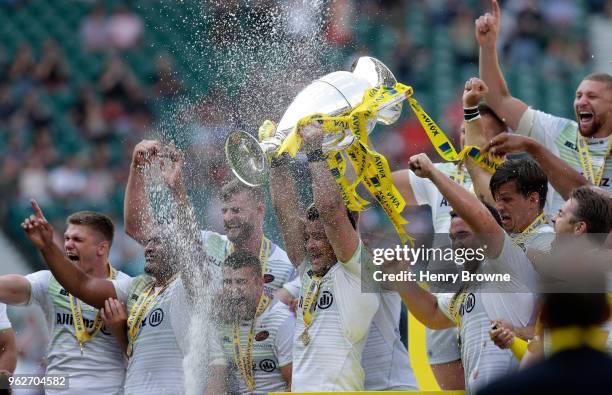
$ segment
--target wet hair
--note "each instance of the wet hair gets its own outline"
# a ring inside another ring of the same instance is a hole
[[[493,111],[493,110],[490,106],[483,102],[482,102],[478,105],[478,109],[481,116],[489,116],[493,118],[500,128],[500,130],[495,132],[497,134],[501,133],[508,130],[506,123]]]
[[[223,185],[220,192],[220,201],[226,202],[232,198],[236,194],[240,192],[245,191],[250,195],[255,202],[264,204],[265,200],[265,195],[264,191],[262,187],[255,187],[249,186],[241,182],[237,179],[232,179],[232,180]]]
[[[583,186],[572,190],[570,197],[576,202],[577,206],[573,216],[573,222],[584,221],[587,226],[587,231],[592,241],[602,245],[606,239],[608,234],[612,229],[612,199],[604,196],[587,186]]]
[[[114,234],[114,226],[112,221],[109,216],[101,213],[90,211],[82,211],[71,214],[66,220],[66,225],[80,225],[85,226],[97,232],[102,236],[104,240],[109,242],[109,246],[112,245]]]
[[[236,251],[227,256],[223,264],[224,267],[236,270],[241,269],[247,267],[251,268],[253,272],[260,276],[262,275],[262,270],[261,263],[258,257],[250,252],[246,251]]]
[[[495,207],[483,200],[481,200],[481,202],[487,209],[501,228],[502,225],[501,217],[500,215]],[[461,218],[454,210],[450,210],[450,217],[451,219],[456,218]]]
[[[306,217],[308,221],[315,221],[319,219],[320,215],[318,210],[313,203],[308,208],[306,212]],[[349,219],[353,228],[356,230],[357,228],[358,213],[357,212],[353,212],[351,211],[347,208],[346,212]]]
[[[539,203],[540,209],[543,209],[546,202],[546,198],[548,190],[548,181],[545,174],[537,163],[530,158],[522,158],[518,159],[510,159],[503,163],[496,171],[490,179],[490,191],[494,197],[503,185],[509,182],[514,182],[518,191],[525,197],[534,192],[538,193],[539,197]]]
[[[608,90],[612,90],[612,75],[605,73],[594,73],[587,75],[583,80],[602,82],[606,84],[606,87]]]

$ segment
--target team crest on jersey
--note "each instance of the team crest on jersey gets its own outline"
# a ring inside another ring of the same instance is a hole
[[[269,372],[267,373],[274,371],[276,368],[276,362],[273,360],[269,359],[265,359],[261,361],[260,360],[259,367],[262,371]]]
[[[148,319],[150,326],[155,327],[161,324],[163,320],[164,316],[164,311],[160,308],[156,308],[148,315]]]
[[[258,341],[262,341],[268,338],[269,336],[269,332],[265,330],[258,332],[255,336],[255,340]]]
[[[269,273],[265,273],[263,277],[264,279],[264,283],[270,283],[274,281],[275,277],[275,276]]]
[[[319,299],[317,304],[320,309],[324,310],[330,307],[333,303],[333,295],[331,292],[327,291],[323,291]]]

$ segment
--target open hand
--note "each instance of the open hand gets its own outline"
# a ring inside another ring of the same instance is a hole
[[[482,153],[487,154],[487,153],[493,156],[498,156],[502,157],[509,153],[524,152],[528,152],[530,148],[535,142],[533,139],[523,136],[504,132],[496,136],[482,148]]]

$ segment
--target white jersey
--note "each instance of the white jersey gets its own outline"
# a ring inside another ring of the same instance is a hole
[[[450,242],[447,236],[451,221],[450,214],[452,207],[440,192],[430,179],[419,177],[409,169],[409,180],[417,205],[429,205],[431,209],[431,216],[435,234],[431,247],[438,248],[447,247]],[[461,355],[456,342],[457,334],[457,328],[452,328],[441,330],[433,330],[426,327],[427,345],[427,351],[430,364],[441,364],[459,360]],[[436,168],[454,181],[457,168],[456,164],[450,162],[434,163]],[[464,168],[464,178],[463,187],[469,190],[473,188],[469,172]],[[450,269],[445,266],[439,266],[440,262],[429,262],[429,269],[444,271]],[[433,286],[430,291],[437,292]]]
[[[326,273],[321,282],[316,303],[313,303],[313,320],[308,330],[310,341],[306,347],[301,340],[305,327],[303,319],[303,302],[304,292],[310,281],[312,265],[306,261],[300,265],[299,269],[302,280],[302,289],[298,306],[294,339],[292,385],[292,392],[359,391],[364,389],[364,372],[360,363],[365,343],[372,320],[379,306],[379,295],[372,293],[363,293],[361,286],[361,265],[363,245],[360,240],[359,245],[351,259],[345,263],[338,262]]]
[[[265,282],[264,286],[267,292],[271,295],[276,290],[295,277],[295,269],[284,250],[274,243],[271,243],[271,249],[265,266],[264,279]],[[201,233],[201,239],[206,253],[211,261],[209,267],[213,270],[213,274],[219,278],[219,284],[223,275],[220,269],[224,260],[231,253],[231,244],[226,236],[210,231],[203,230]]]
[[[11,329],[12,327],[10,320],[8,318],[6,308],[6,304],[2,303],[0,303],[0,331],[8,329]]]
[[[254,390],[250,393],[243,378],[234,361],[233,338],[233,327],[229,324],[222,325],[220,330],[221,340],[213,342],[212,359],[211,365],[219,365],[230,367],[230,371],[237,379],[240,394],[266,394],[270,392],[284,392],[288,390],[288,384],[282,376],[280,368],[292,363],[292,352],[295,321],[293,314],[286,306],[273,300],[264,312],[255,321],[255,334],[253,346]],[[240,331],[240,342],[242,349],[246,347],[249,332],[251,328],[252,320],[241,322]]]
[[[142,394],[185,394],[183,366],[182,362],[187,345],[187,333],[189,321],[187,295],[182,281],[179,277],[173,281],[166,288],[149,307],[146,313],[133,345],[133,352],[128,361],[125,384],[125,395]],[[115,287],[118,299],[124,303],[129,314],[141,294],[147,291],[154,280],[145,274],[133,279],[132,283],[127,292],[119,290],[115,282]]]
[[[440,192],[432,181],[426,178],[419,177],[410,170],[408,170],[409,180],[417,205],[429,205],[431,209],[432,220],[435,233],[448,233],[451,221],[450,214],[452,207]],[[454,163],[448,162],[433,164],[437,169],[454,181],[454,177],[457,166]],[[462,186],[468,190],[472,190],[472,182],[468,171],[464,169],[464,181]]]
[[[69,391],[47,389],[46,394],[81,394],[87,392],[110,394],[122,394],[125,372],[123,350],[108,330],[104,327],[89,341],[83,344],[83,354],[75,336],[73,320],[68,292],[55,280],[50,271],[44,270],[24,276],[30,283],[31,289],[28,304],[36,304],[41,307],[45,316],[51,340],[47,351],[46,375],[64,375],[69,376]],[[84,322],[87,328],[92,329],[98,310],[80,301]],[[117,288],[121,289],[125,292],[133,278],[119,271],[114,282]]]
[[[408,352],[402,342],[399,330],[399,324],[401,312],[401,298],[396,292],[382,292],[380,300],[380,306],[373,318],[364,349],[361,362],[365,373],[365,391],[414,390],[419,389],[411,367]],[[301,278],[296,278],[282,286],[294,297],[298,297],[301,289]]]
[[[582,175],[583,171],[577,145],[577,139],[580,135],[578,125],[575,121],[558,117],[529,108],[524,113],[519,123],[516,133],[533,138],[542,144],[555,155],[561,158]],[[587,144],[591,159],[594,172],[602,165],[607,150],[610,137],[605,138],[587,138]],[[555,191],[553,187],[549,185],[549,190],[545,212],[549,217],[553,216],[564,203],[563,197]],[[604,172],[599,186],[605,190],[612,192],[612,156],[606,161]]]
[[[481,263],[477,273],[510,273],[514,290],[520,288],[520,292],[493,293],[485,292],[479,292],[476,285],[468,286],[462,305],[458,308],[461,319],[459,330],[461,341],[461,351],[467,389],[469,393],[474,393],[481,387],[500,377],[507,375],[518,368],[519,363],[510,350],[503,350],[499,348],[490,340],[489,333],[491,320],[503,319],[516,326],[524,327],[532,324],[534,320],[535,296],[527,291],[530,285],[534,283],[537,276],[530,262],[522,248],[514,244],[509,236],[505,235],[503,248],[498,258],[490,258]],[[439,307],[451,320],[450,304],[455,295],[451,293],[437,294]]]

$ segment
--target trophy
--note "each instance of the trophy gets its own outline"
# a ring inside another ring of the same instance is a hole
[[[330,116],[336,116],[349,113],[352,109],[361,103],[365,90],[383,85],[394,86],[397,82],[391,71],[380,61],[371,57],[361,57],[354,64],[351,72],[343,71],[332,72],[312,82],[297,95],[282,117],[273,136],[267,137],[260,142],[253,136],[243,131],[234,131],[225,140],[225,151],[230,167],[237,178],[248,186],[258,186],[266,183],[269,175],[268,156],[275,154],[288,134],[292,132],[300,119],[318,113]],[[397,121],[401,113],[403,96],[395,100],[391,100],[378,110],[376,117],[369,120],[367,124],[367,133],[371,133],[377,123],[389,125]],[[349,129],[334,133],[326,134],[323,146],[323,152],[342,150],[350,146],[356,138]]]

